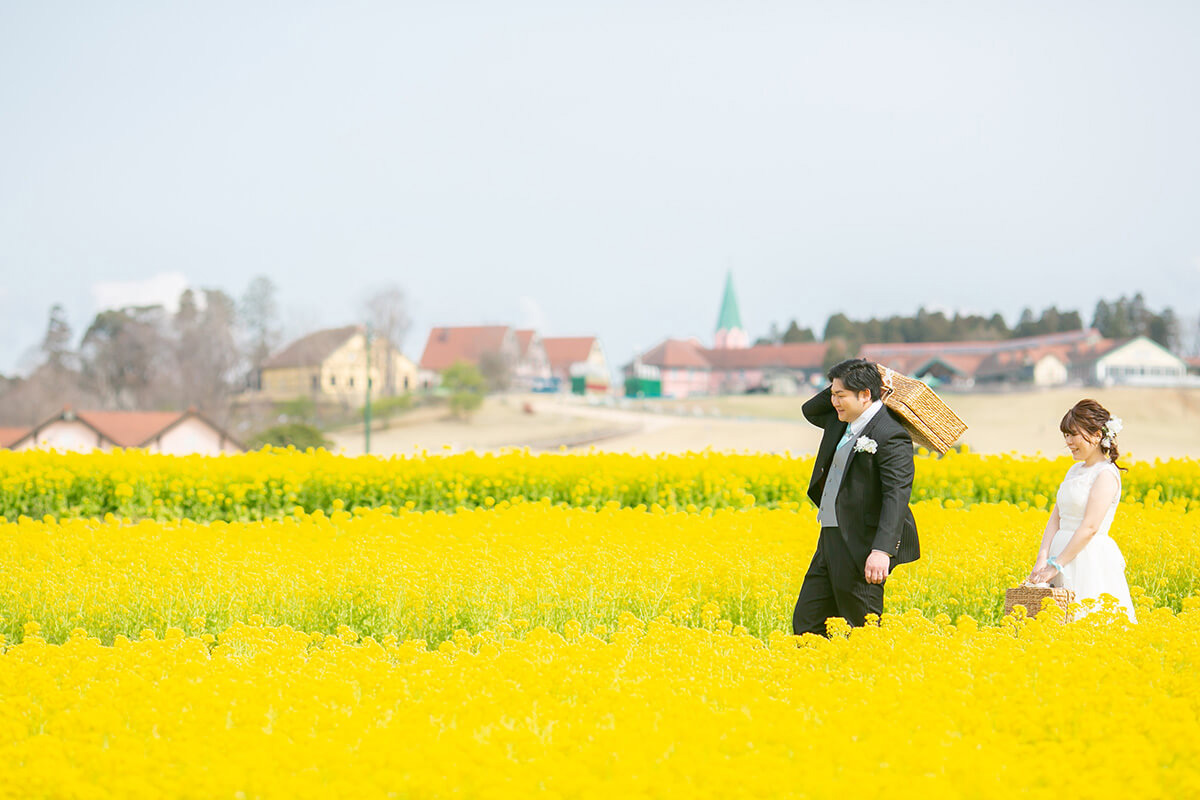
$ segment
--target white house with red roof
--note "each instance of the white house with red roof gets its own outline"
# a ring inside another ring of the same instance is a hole
[[[0,446],[13,450],[48,449],[82,452],[120,448],[136,448],[167,455],[215,455],[241,453],[245,448],[220,427],[194,409],[183,412],[123,411],[79,411],[65,408],[60,412],[29,429],[0,429]]]

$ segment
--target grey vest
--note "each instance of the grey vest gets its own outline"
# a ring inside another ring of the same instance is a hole
[[[835,506],[836,500],[853,447],[857,437],[853,437],[836,450],[826,476],[818,514],[818,522],[823,527],[834,527],[838,525]]]

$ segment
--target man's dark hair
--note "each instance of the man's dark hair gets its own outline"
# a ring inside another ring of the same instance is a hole
[[[856,394],[869,390],[872,401],[880,399],[882,392],[882,378],[875,363],[861,358],[843,360],[829,369],[828,378],[831,382],[835,379],[840,379],[845,387]]]

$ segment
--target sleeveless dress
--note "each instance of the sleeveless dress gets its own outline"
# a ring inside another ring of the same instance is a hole
[[[1073,590],[1076,601],[1080,602],[1106,594],[1114,596],[1132,622],[1137,622],[1129,588],[1125,576],[1125,561],[1115,541],[1108,535],[1120,498],[1120,471],[1112,463],[1105,461],[1088,467],[1081,463],[1074,464],[1069,470],[1058,491],[1056,500],[1060,519],[1060,528],[1052,540],[1049,551],[1056,558],[1066,547],[1083,520],[1091,489],[1101,472],[1107,470],[1115,474],[1118,481],[1118,491],[1095,534],[1082,551],[1051,580],[1051,584]]]

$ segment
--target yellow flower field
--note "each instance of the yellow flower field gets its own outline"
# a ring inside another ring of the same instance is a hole
[[[179,798],[470,797],[845,797],[931,798],[1190,797],[1200,796],[1200,680],[1200,600],[1193,598],[1183,614],[1159,608],[1135,626],[1096,616],[1065,626],[1046,616],[1007,628],[980,627],[965,617],[956,625],[908,615],[829,640],[775,636],[767,644],[715,620],[710,629],[624,619],[617,630],[594,635],[568,625],[564,636],[538,628],[516,638],[507,626],[474,635],[462,632],[435,650],[391,636],[379,640],[239,624],[222,633],[216,646],[172,628],[164,639],[120,640],[110,648],[80,632],[60,646],[46,644],[34,631],[0,658],[0,757],[0,797]]]
[[[813,458],[762,454],[701,453],[660,456],[594,453],[586,455],[510,453],[499,455],[470,454],[407,458],[348,458],[321,451],[305,453],[266,449],[231,457],[171,457],[132,451],[86,454],[0,451],[0,516],[100,516],[108,512],[136,518],[214,520],[260,519],[290,513],[294,507],[331,513],[337,500],[346,508],[384,506],[428,510],[486,507],[504,500],[543,500],[578,507],[606,505],[718,508],[781,507],[805,500]],[[971,505],[1005,501],[1046,508],[1071,460],[1015,456],[983,456],[969,453],[918,459],[913,499],[944,499]],[[1124,497],[1153,505],[1166,501],[1200,507],[1200,460],[1175,460],[1167,462],[1134,462],[1124,477]]]
[[[328,633],[345,624],[364,634],[425,638],[434,645],[460,627],[475,632],[509,619],[559,630],[572,619],[587,627],[612,624],[622,612],[698,625],[704,603],[716,603],[719,613],[763,639],[775,630],[790,630],[791,609],[816,542],[817,528],[812,510],[763,509],[665,512],[611,507],[593,511],[552,506],[544,502],[458,512],[339,511],[248,523],[214,523],[101,520],[25,521],[0,525],[0,632],[16,642],[25,623],[38,622],[48,640],[60,642],[77,626],[109,643],[116,634],[133,636],[146,627],[162,635],[168,626],[215,632],[257,613],[271,623]],[[1004,588],[1019,582],[1030,569],[1048,513],[999,503],[959,509],[928,500],[915,506],[924,554],[920,561],[898,568],[888,582],[885,610],[898,613],[916,608],[928,616],[969,614],[984,623],[999,622]],[[1129,583],[1144,590],[1147,601],[1179,610],[1182,599],[1200,590],[1200,511],[1123,504],[1112,533],[1127,557]]]
[[[883,620],[853,633],[835,620],[831,639],[790,636],[790,614],[817,537],[815,512],[805,497],[808,459],[707,453],[665,458],[510,454],[385,460],[265,451],[231,458],[173,459],[132,452],[84,455],[0,453],[0,798],[321,797],[843,797],[1172,797],[1200,797],[1200,461],[1132,465],[1112,534],[1125,556],[1140,623],[1103,612],[1066,625],[1052,608],[1036,619],[1002,615],[1003,591],[1028,573],[1065,461],[964,455],[919,460],[914,507],[924,555],[889,578]]]

